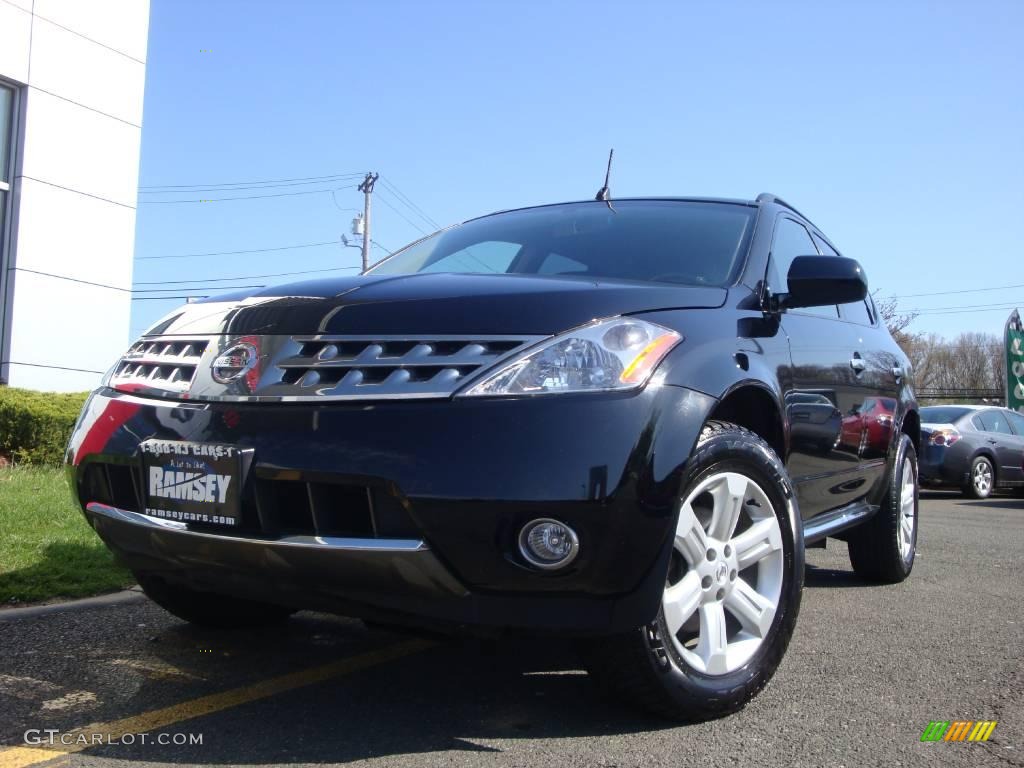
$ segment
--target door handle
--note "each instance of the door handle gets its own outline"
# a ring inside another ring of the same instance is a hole
[[[853,370],[858,374],[864,371],[866,365],[863,359],[859,355],[858,353],[855,353],[853,358],[850,361],[850,365]]]
[[[989,438],[988,437],[987,442],[993,445],[997,445],[998,443],[999,442],[995,439]]]

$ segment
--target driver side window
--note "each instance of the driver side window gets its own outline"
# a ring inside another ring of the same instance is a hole
[[[789,292],[786,280],[790,266],[797,256],[817,255],[818,251],[806,228],[795,220],[783,217],[779,219],[775,229],[771,251],[768,284],[774,294]],[[838,308],[834,305],[802,308],[793,311],[821,316],[832,319],[838,319]]]

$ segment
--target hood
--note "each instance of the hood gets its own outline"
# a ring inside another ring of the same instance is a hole
[[[649,311],[679,308],[713,308],[722,306],[727,296],[726,288],[535,275],[419,274],[392,276],[365,276],[298,282],[249,293],[215,297],[177,309],[147,331],[147,335],[230,334],[234,335],[287,334],[555,334],[598,318]]]

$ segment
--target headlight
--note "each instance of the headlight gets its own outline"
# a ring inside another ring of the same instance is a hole
[[[524,395],[557,393],[634,390],[643,386],[664,357],[682,338],[681,334],[656,324],[634,318],[620,317],[595,322],[562,334],[526,351],[459,395],[466,396]]]
[[[99,386],[100,389],[109,387],[111,378],[123,361],[119,358],[106,372],[101,379]]]

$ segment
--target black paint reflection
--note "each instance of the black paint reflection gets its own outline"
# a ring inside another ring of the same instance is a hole
[[[813,454],[826,455],[833,450],[839,440],[843,422],[841,413],[834,401],[834,394],[822,392],[794,392],[787,393],[785,400],[788,418],[791,429],[791,441],[794,449]]]

